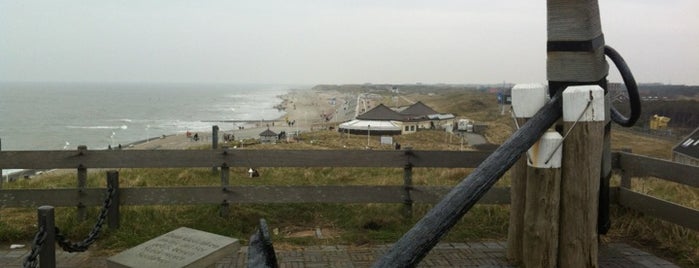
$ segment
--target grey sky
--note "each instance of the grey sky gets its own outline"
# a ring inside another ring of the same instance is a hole
[[[0,0],[0,81],[86,81],[284,83],[456,83],[545,82],[546,1],[500,0],[372,1],[368,0],[322,1],[175,1],[171,0],[129,1],[68,1]],[[699,85],[699,0],[599,0],[606,43],[616,48],[626,59],[639,82],[656,82]],[[620,80],[613,70],[611,80]]]

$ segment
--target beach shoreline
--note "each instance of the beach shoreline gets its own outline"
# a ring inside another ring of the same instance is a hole
[[[330,90],[316,90],[309,88],[305,89],[291,89],[285,94],[277,96],[281,101],[274,107],[284,112],[280,117],[270,120],[262,119],[258,121],[252,120],[244,124],[220,122],[212,122],[211,127],[215,125],[219,126],[219,143],[224,142],[224,135],[234,135],[235,141],[255,139],[259,139],[259,134],[267,129],[277,133],[284,131],[288,135],[329,128],[329,127],[351,119],[351,113],[340,112],[346,110],[354,110],[353,106],[348,108],[345,103],[353,103],[348,100],[349,96],[338,91]],[[128,150],[184,150],[205,145],[212,145],[212,130],[208,131],[191,132],[192,136],[195,132],[201,138],[197,141],[187,136],[185,132],[179,133],[168,133],[127,143],[121,145],[121,149]],[[20,170],[3,176],[5,180],[33,177],[53,172],[55,170]],[[110,149],[119,150],[118,145]],[[109,150],[105,148],[99,150]]]
[[[338,112],[349,108],[343,106],[346,96],[337,91],[316,90],[310,89],[290,89],[288,93],[278,96],[281,102],[274,106],[284,112],[281,116],[275,119],[246,120],[245,124],[226,122],[212,122],[211,126],[219,125],[219,142],[223,142],[223,136],[228,134],[233,136],[235,141],[254,139],[258,139],[260,133],[268,129],[278,134],[283,131],[289,135],[328,128],[329,125],[338,124],[352,119],[345,113]],[[212,131],[200,132],[192,132],[191,135],[198,134],[199,140],[195,141],[183,133],[168,134],[152,139],[138,141],[125,145],[124,149],[138,149],[142,150],[163,149],[187,149],[191,147],[212,143]]]

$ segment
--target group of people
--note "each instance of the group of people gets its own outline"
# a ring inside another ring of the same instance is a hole
[[[108,150],[112,150],[113,149],[111,145],[112,144],[108,145]],[[122,149],[122,145],[120,144],[118,144],[118,149],[121,150]]]
[[[199,140],[199,136],[198,133],[194,133],[194,135],[189,131],[186,132],[186,137],[189,138],[194,141],[198,141]]]
[[[223,140],[226,142],[235,141],[235,135],[233,134],[228,134],[224,133],[223,136]]]

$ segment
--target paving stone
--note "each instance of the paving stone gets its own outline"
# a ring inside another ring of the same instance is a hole
[[[388,244],[371,247],[333,246],[316,246],[295,250],[280,250],[276,252],[280,267],[298,268],[307,267],[340,267],[344,268],[363,267],[369,267],[389,249]],[[438,267],[515,267],[508,264],[505,258],[505,242],[474,242],[472,243],[442,243],[433,249],[418,266],[431,268]],[[600,267],[607,268],[647,267],[662,268],[674,268],[679,266],[623,243],[610,243],[600,247]],[[66,253],[57,251],[57,267],[91,267],[102,268],[106,267],[106,257],[92,256],[88,253]],[[17,250],[0,250],[0,267],[17,268],[22,267],[23,258],[28,252],[28,248]],[[212,267],[228,268],[247,267],[247,247],[241,247],[234,255],[223,258]]]

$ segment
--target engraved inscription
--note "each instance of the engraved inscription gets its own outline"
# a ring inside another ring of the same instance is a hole
[[[205,258],[215,252],[221,252],[221,250],[232,251],[237,246],[238,240],[183,227],[174,231],[153,239],[108,259],[108,267],[137,267],[148,263],[152,266],[163,267],[185,267],[190,264]]]

